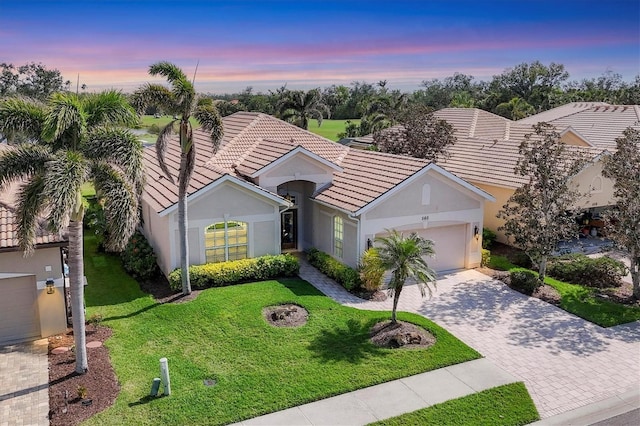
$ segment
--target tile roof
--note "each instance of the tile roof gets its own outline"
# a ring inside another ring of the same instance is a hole
[[[211,155],[211,149],[202,146],[210,146],[205,133],[199,130],[194,130],[194,145],[198,153],[192,181],[188,193],[192,194],[226,174],[240,178],[248,176],[300,146],[318,156],[341,167],[343,171],[335,171],[332,184],[315,194],[316,200],[350,212],[355,212],[397,185],[429,164],[426,160],[388,154],[352,149],[331,141],[265,114],[241,112],[223,118],[224,134],[220,148],[215,155]],[[147,168],[147,186],[143,196],[158,213],[177,203],[177,185],[164,178],[157,164],[155,149],[148,147],[145,151],[145,164]],[[173,176],[177,176],[180,152],[175,139],[166,155],[168,166]]]
[[[610,104],[603,102],[572,102],[519,120],[516,123],[527,124],[535,124],[541,122],[548,122],[562,118],[597,106],[606,106]]]

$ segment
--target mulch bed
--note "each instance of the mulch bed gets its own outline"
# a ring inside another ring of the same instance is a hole
[[[263,311],[264,318],[272,325],[278,327],[298,327],[307,323],[308,317],[308,312],[304,307],[294,304],[281,304],[283,305],[272,306],[264,308]]]
[[[112,335],[112,329],[93,324],[89,324],[86,328],[86,342],[91,345],[87,348],[88,364],[88,372],[82,375],[75,373],[75,354],[71,349],[74,345],[73,333],[71,329],[65,334],[49,337],[49,410],[50,426],[67,426],[76,425],[109,407],[114,403],[119,390],[119,385],[111,365],[108,350],[102,343]],[[78,390],[82,387],[86,389],[85,404],[78,394]],[[85,405],[87,400],[91,400],[90,405]]]
[[[425,349],[435,344],[436,340],[434,336],[427,330],[417,325],[402,321],[397,321],[395,325],[390,321],[384,321],[378,323],[371,328],[370,333],[370,339],[373,344],[377,346],[386,348],[419,349]]]

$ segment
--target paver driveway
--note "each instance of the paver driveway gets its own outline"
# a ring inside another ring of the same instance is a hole
[[[604,329],[537,299],[528,297],[512,290],[502,283],[476,271],[469,270],[450,274],[438,280],[436,291],[431,299],[421,298],[417,285],[408,285],[403,289],[398,309],[423,315],[435,321],[497,365],[525,383],[543,419],[630,390],[640,388],[640,322]],[[391,299],[384,302],[370,302],[355,298],[311,267],[303,262],[300,275],[340,303],[362,309],[391,310]]]

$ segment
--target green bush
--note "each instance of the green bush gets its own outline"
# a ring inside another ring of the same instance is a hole
[[[621,262],[606,256],[593,259],[588,257],[583,254],[572,254],[552,259],[549,263],[547,270],[548,275],[563,281],[595,288],[606,288],[621,286],[621,278],[628,273],[627,267]]]
[[[524,293],[524,294],[531,295],[541,284],[536,274],[530,271],[524,270],[517,271],[510,272],[510,285],[511,287]]]
[[[358,271],[346,265],[335,259],[326,253],[313,248],[308,251],[307,259],[311,265],[315,267],[320,271],[340,284],[347,290],[352,290],[362,286],[362,285]]]
[[[160,133],[161,129],[159,125],[155,123],[153,123],[147,128],[148,133],[157,135]]]
[[[377,249],[372,247],[364,252],[361,258],[359,268],[359,274],[362,285],[363,288],[369,291],[377,291],[382,285],[385,270],[382,266],[380,258],[379,258]]]
[[[190,280],[192,287],[202,289],[212,287],[220,287],[244,282],[259,281],[285,276],[287,277],[297,275],[299,268],[299,263],[296,257],[289,254],[268,255],[255,258],[224,262],[189,266]],[[177,290],[181,288],[181,269],[179,268],[171,272],[168,279],[171,288]]]
[[[511,262],[516,265],[525,268],[529,269],[532,268],[533,264],[530,257],[525,253],[523,252],[518,252],[509,257],[511,261]]]
[[[158,274],[159,270],[157,263],[157,259],[153,249],[143,234],[137,231],[130,239],[121,255],[122,263],[125,270],[133,277],[140,280],[146,280],[152,278]]]
[[[483,228],[482,233],[482,248],[485,249],[490,249],[495,241],[497,236],[496,235],[493,231],[487,228]]]
[[[491,254],[490,250],[486,249],[483,248],[481,251],[481,256],[482,254],[481,261],[481,266],[487,266],[490,264],[491,258]]]
[[[92,196],[90,197],[85,197],[87,203],[83,220],[84,228],[95,234],[98,242],[98,250],[102,252],[104,251],[104,244],[107,234],[106,220],[103,207],[96,196]]]

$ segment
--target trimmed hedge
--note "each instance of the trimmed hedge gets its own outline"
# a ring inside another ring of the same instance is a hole
[[[315,267],[320,271],[340,284],[347,290],[352,290],[363,286],[358,271],[344,264],[330,256],[330,255],[315,248],[311,248],[307,254],[307,259],[311,265]]]
[[[537,276],[534,272],[526,270],[518,270],[510,273],[510,286],[515,289],[520,291],[528,295],[532,295],[535,290],[542,284]]]
[[[624,263],[606,256],[598,258],[590,258],[582,254],[572,254],[553,259],[548,263],[547,270],[548,275],[563,281],[595,288],[604,288],[617,287],[622,284],[621,279],[629,272]]]
[[[194,265],[189,267],[189,274],[192,287],[200,289],[224,286],[246,282],[259,281],[281,277],[288,277],[297,275],[299,268],[299,263],[297,258],[289,254],[268,255],[255,258],[216,263],[210,263],[202,265]],[[168,278],[170,287],[175,290],[181,289],[181,269],[179,268],[171,272]]]

